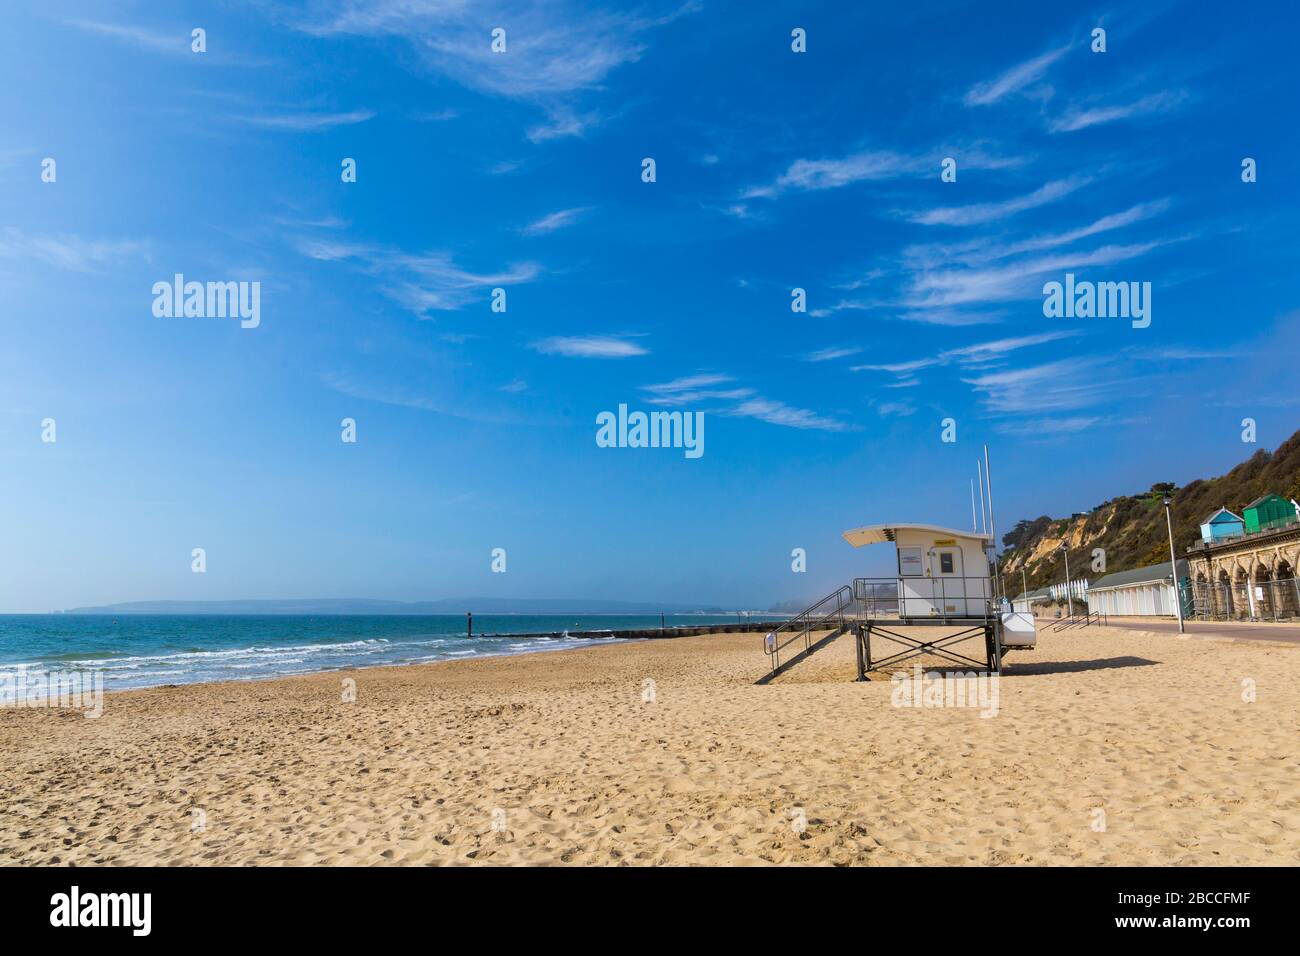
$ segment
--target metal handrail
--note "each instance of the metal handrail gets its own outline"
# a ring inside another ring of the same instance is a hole
[[[854,580],[854,598],[872,612],[884,605],[891,605],[900,618],[923,618],[940,622],[955,620],[965,621],[973,618],[994,619],[994,602],[991,578],[978,576],[930,575],[869,578],[861,577]],[[893,586],[895,594],[891,597],[878,595],[874,589],[884,585]],[[932,612],[920,614],[908,614],[909,602]],[[914,591],[928,589],[930,594],[907,593],[908,587]],[[962,610],[948,611],[948,601],[952,602]],[[922,582],[929,582],[927,589],[919,587]]]
[[[1105,617],[1101,611],[1091,611],[1086,613],[1068,616],[1054,623],[1051,629],[1053,632],[1078,627],[1086,627],[1095,623],[1099,626],[1103,626],[1105,622]]]
[[[772,659],[772,670],[776,670],[779,665],[779,651],[802,638],[806,652],[811,648],[811,631],[825,629],[821,626],[835,619],[841,629],[844,625],[844,613],[852,604],[852,587],[845,585],[820,600],[764,636],[764,649]],[[818,610],[835,599],[835,608],[823,614],[817,614]],[[780,634],[786,632],[786,639],[782,641]]]

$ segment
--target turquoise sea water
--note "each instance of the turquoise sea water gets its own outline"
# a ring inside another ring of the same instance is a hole
[[[593,645],[593,640],[565,636],[568,631],[602,631],[614,642],[622,631],[660,627],[659,615],[474,615],[474,638],[467,638],[464,615],[386,616],[123,615],[0,615],[0,670],[22,663],[49,669],[93,669],[102,671],[105,691],[209,681],[254,679],[355,667],[408,664],[488,655],[508,655]],[[734,623],[735,616],[668,615],[668,626]],[[540,633],[551,636],[527,637],[519,635]]]

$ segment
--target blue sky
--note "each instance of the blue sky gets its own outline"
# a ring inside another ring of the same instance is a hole
[[[1294,362],[1298,315],[1294,14],[1289,4],[1262,4],[1231,18],[1210,4],[1143,4],[1137,9],[1032,3],[802,4],[584,4],[234,1],[219,4],[15,3],[0,39],[0,277],[6,300],[0,366],[0,609],[23,612],[121,600],[286,597],[579,596],[754,606],[827,592],[854,574],[884,570],[890,555],[850,549],[838,533],[877,520],[969,524],[969,481],[984,442],[992,453],[998,522],[1083,510],[1115,495],[1220,472],[1297,428]],[[596,447],[595,416],[618,407],[705,412],[706,452]],[[261,323],[153,316],[151,287],[178,272],[193,280],[261,282]],[[1151,282],[1153,322],[1043,316],[1042,284],[1070,273],[1087,280]],[[1241,442],[1242,418],[1258,421],[1258,445]],[[808,573],[791,573],[792,548],[807,549]],[[490,552],[506,548],[508,573],[491,573]],[[193,547],[207,550],[207,573],[190,572]],[[357,420],[357,443],[340,441],[342,418]],[[1241,182],[1242,158],[1257,160],[1258,182]],[[792,288],[807,290],[808,312],[791,312]],[[192,28],[206,30],[207,53],[191,52]],[[340,181],[343,158],[357,160],[357,182]],[[791,52],[793,28],[806,29],[807,53]],[[507,311],[490,310],[491,289],[507,290]],[[957,159],[957,181],[941,182],[943,158]],[[491,52],[493,28],[506,29],[506,53]],[[1090,51],[1096,26],[1106,29],[1107,52]],[[43,419],[56,420],[57,442],[41,442]],[[57,181],[41,182],[44,158],[56,159]],[[947,417],[957,421],[957,442],[939,440]],[[641,181],[643,158],[656,160],[656,182]]]

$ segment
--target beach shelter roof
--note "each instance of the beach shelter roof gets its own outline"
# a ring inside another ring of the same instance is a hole
[[[992,540],[990,535],[964,531],[928,524],[910,524],[890,523],[862,527],[844,532],[842,535],[854,548],[877,543],[894,542],[899,531],[919,531],[933,534],[940,537],[958,538],[977,541],[986,544]]]
[[[1089,586],[1089,593],[1116,588],[1133,587],[1149,584],[1166,582],[1170,574],[1170,562],[1164,562],[1159,564],[1108,574]],[[1178,564],[1179,579],[1189,577],[1188,563],[1186,559],[1179,559]]]

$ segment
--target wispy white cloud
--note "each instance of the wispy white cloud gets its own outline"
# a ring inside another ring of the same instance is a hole
[[[519,393],[527,390],[528,386],[527,382],[521,379],[516,379],[498,388],[497,390],[508,393]]]
[[[865,311],[886,304],[878,300],[848,299],[840,299],[830,305],[811,309],[808,314],[814,317],[826,317],[842,311]]]
[[[1050,412],[1080,409],[1117,396],[1117,385],[1105,372],[1103,357],[1071,357],[1024,368],[993,372],[961,380],[982,394],[985,406],[995,412],[1017,414]]]
[[[325,262],[350,261],[363,271],[378,278],[381,292],[421,317],[431,311],[457,310],[479,297],[483,289],[525,283],[537,277],[542,270],[538,264],[530,262],[516,263],[499,272],[477,273],[458,266],[449,254],[444,252],[409,253],[396,249],[324,239],[303,239],[296,244],[300,252],[312,259]]]
[[[526,138],[531,142],[537,144],[568,137],[582,138],[587,132],[600,125],[603,121],[601,114],[591,111],[580,114],[568,109],[551,109],[545,121],[530,127],[526,133]]]
[[[885,270],[877,268],[872,269],[861,275],[853,279],[836,285],[835,288],[847,291],[854,291],[867,286],[886,275]]]
[[[327,214],[314,218],[307,218],[287,216],[276,216],[274,221],[279,225],[297,228],[328,229],[337,229],[344,228],[348,225],[348,221],[333,215]]]
[[[280,6],[280,16],[298,29],[313,35],[397,36],[410,43],[424,69],[449,77],[464,86],[480,92],[534,102],[547,111],[547,121],[530,129],[527,136],[536,143],[563,136],[580,136],[600,118],[594,113],[582,113],[572,105],[580,94],[599,89],[616,69],[639,60],[646,50],[649,32],[702,7],[698,0],[688,1],[662,17],[647,17],[632,11],[605,11],[583,7],[574,0],[505,0],[488,6],[460,0],[377,0],[365,3],[354,0],[322,0],[305,15],[293,5]],[[492,51],[492,29],[505,29],[505,52]]]
[[[914,414],[917,410],[915,406],[909,402],[881,402],[875,406],[878,413],[883,416],[905,417]]]
[[[1187,102],[1188,94],[1184,91],[1165,91],[1145,96],[1131,103],[1096,107],[1070,112],[1051,122],[1048,127],[1050,132],[1070,132],[1108,123],[1132,118],[1173,112]]]
[[[272,115],[247,115],[235,117],[238,121],[261,128],[291,131],[314,131],[341,126],[362,123],[377,115],[372,110],[355,110],[341,113],[304,113]]]
[[[643,390],[656,394],[663,394],[678,393],[723,384],[734,381],[733,377],[725,374],[707,373],[702,373],[689,376],[682,377],[663,383],[642,386]]]
[[[855,183],[880,181],[937,174],[942,157],[959,154],[962,169],[994,169],[1020,165],[1022,159],[994,155],[981,146],[973,146],[966,150],[935,150],[928,154],[907,155],[887,150],[865,150],[842,157],[796,160],[770,183],[746,189],[741,195],[742,199],[773,198],[787,191],[818,191],[838,188]]]
[[[606,336],[559,336],[544,339],[533,343],[531,348],[540,353],[582,358],[626,358],[649,354],[648,350],[639,344],[624,337]]]
[[[431,111],[418,111],[410,114],[410,118],[417,122],[439,123],[446,122],[456,119],[461,115],[459,111],[454,109],[442,109]]]
[[[801,429],[838,432],[848,430],[848,425],[835,419],[827,417],[806,409],[790,406],[782,402],[757,396],[741,402],[732,408],[723,410],[722,414],[735,417],[749,417],[772,424]]]
[[[986,223],[1001,219],[1060,200],[1090,182],[1092,178],[1085,176],[1076,176],[1050,182],[1031,193],[998,202],[973,204],[956,207],[943,207],[906,214],[906,218],[913,222],[930,225],[938,224],[960,226],[966,226]]]
[[[746,387],[721,388],[735,381],[732,376],[714,373],[701,373],[658,384],[642,386],[652,404],[674,407],[723,402],[714,412],[725,416],[751,418],[772,424],[800,429],[835,431],[848,430],[849,426],[842,422],[807,409],[791,406],[783,402],[758,395],[754,389]]]
[[[1104,422],[1101,416],[1067,416],[1058,418],[1019,419],[1014,422],[1004,422],[996,426],[1000,432],[1014,434],[1022,438],[1041,438],[1075,434],[1082,431],[1089,430]]]
[[[0,258],[15,261],[33,261],[68,271],[94,273],[131,260],[144,260],[149,257],[151,247],[147,242],[127,239],[87,239],[71,234],[35,234],[13,227],[7,227],[0,231]]]
[[[1011,94],[1022,90],[1041,79],[1052,65],[1058,61],[1070,48],[1069,44],[1051,50],[1014,66],[993,79],[973,86],[963,98],[967,106],[980,106],[993,104]]]
[[[137,49],[180,58],[201,58],[206,62],[225,66],[266,67],[271,61],[264,58],[238,53],[220,43],[210,43],[207,50],[199,55],[192,49],[194,25],[187,25],[173,33],[129,23],[114,23],[87,19],[73,18],[64,21],[65,25],[114,40]]]
[[[995,235],[966,240],[915,244],[905,247],[900,260],[901,270],[895,299],[885,306],[902,310],[891,314],[898,319],[950,326],[996,323],[1006,318],[995,304],[1041,295],[1041,277],[1048,273],[1114,264],[1144,256],[1163,246],[1192,239],[1194,235],[1167,236],[1143,242],[1114,243],[1092,248],[1066,248],[1086,239],[1141,223],[1165,212],[1173,202],[1161,197],[1100,217],[1078,227],[1017,238]]]
[[[323,386],[351,398],[445,415],[469,421],[491,424],[517,424],[520,418],[505,406],[500,411],[485,407],[481,400],[465,401],[455,394],[440,395],[434,386],[409,386],[393,382],[391,372],[384,376],[361,374],[351,371],[327,371],[320,376]]]
[[[173,34],[163,33],[128,24],[118,24],[80,19],[74,19],[65,22],[76,28],[126,42],[138,47],[154,51],[180,56],[192,55],[190,30]]]
[[[850,370],[855,372],[866,371],[881,371],[904,375],[909,375],[914,372],[940,364],[940,360],[937,356],[933,357],[898,362],[878,363],[871,363],[852,366]]]
[[[894,317],[903,321],[946,327],[961,327],[979,325],[996,324],[1004,321],[1005,316],[1002,312],[982,310],[970,310],[958,308],[910,308],[895,313]]]
[[[643,386],[641,390],[647,393],[647,400],[652,404],[671,407],[678,407],[714,401],[736,401],[754,396],[753,388],[739,387],[722,388],[735,380],[729,375],[706,373],[679,378],[668,382]]]
[[[815,159],[799,159],[794,162],[770,184],[751,188],[742,193],[743,198],[769,198],[789,189],[806,190],[819,190],[837,188],[855,182],[890,179],[917,172],[917,160],[889,151],[866,151],[839,158]]]
[[[957,243],[933,243],[910,246],[904,250],[903,259],[911,268],[930,268],[955,264],[976,265],[1066,245],[1105,232],[1125,227],[1161,214],[1170,207],[1171,201],[1166,198],[1138,204],[1120,212],[1101,217],[1084,226],[1061,232],[1040,235],[1017,241],[1008,241],[999,237],[988,237]]]
[[[544,235],[573,224],[591,208],[589,207],[576,207],[553,212],[540,218],[519,229],[523,235],[531,236]]]
[[[755,211],[748,203],[734,202],[721,205],[705,205],[704,208],[713,210],[735,219],[743,221],[753,221],[765,218],[762,214]]]
[[[912,373],[927,368],[956,364],[965,366],[1003,357],[1014,351],[1078,336],[1083,333],[1077,330],[1061,330],[1014,337],[1008,337],[944,350],[930,357],[901,362],[854,365],[852,371],[882,371],[911,377]]]
[[[859,347],[829,347],[806,354],[802,360],[809,362],[821,362],[834,360],[858,354],[864,351]]]
[[[1088,251],[1072,251],[1022,261],[1006,266],[986,268],[963,268],[924,270],[912,277],[906,296],[906,305],[916,309],[945,309],[977,303],[999,302],[1031,297],[1042,293],[1032,280],[1044,274],[1092,266],[1108,265],[1140,257],[1168,243],[1179,241],[1185,237],[1122,245],[1109,245]]]
[[[1169,347],[1157,349],[1153,351],[1143,350],[1139,353],[1139,357],[1144,357],[1159,361],[1194,361],[1239,360],[1251,357],[1253,353],[1248,350],[1233,347],[1219,348]]]

